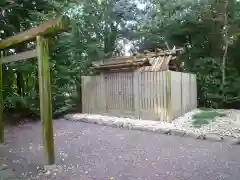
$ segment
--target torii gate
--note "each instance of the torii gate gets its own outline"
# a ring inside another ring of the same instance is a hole
[[[12,46],[25,42],[36,41],[36,49],[19,53],[11,56],[4,57],[0,57],[0,141],[2,144],[4,141],[4,125],[3,112],[4,108],[3,99],[3,71],[2,64],[16,61],[25,60],[37,57],[38,61],[39,90],[40,96],[40,104],[41,118],[43,137],[43,142],[49,165],[53,164],[55,163],[53,130],[52,115],[52,103],[51,92],[50,71],[49,62],[48,41],[47,37],[56,35],[59,32],[65,31],[68,27],[69,23],[69,19],[65,16],[61,16],[60,18],[53,20],[48,21],[35,28],[30,29],[0,41],[0,56],[1,56],[1,51]]]

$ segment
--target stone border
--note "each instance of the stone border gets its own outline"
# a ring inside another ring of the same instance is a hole
[[[197,140],[205,140],[213,142],[226,142],[233,145],[240,145],[240,139],[238,138],[233,137],[229,136],[222,136],[218,134],[214,133],[200,134],[188,131],[176,129],[172,128],[160,127],[155,126],[152,124],[146,126],[138,124],[136,120],[132,120],[132,122],[127,121],[125,120],[119,121],[99,119],[92,119],[84,117],[80,117],[76,114],[68,114],[63,117],[67,120],[78,122],[82,122],[107,126],[115,128],[122,128],[130,130],[137,130],[141,131],[152,132],[164,135],[169,135],[182,137],[186,137],[193,138]]]

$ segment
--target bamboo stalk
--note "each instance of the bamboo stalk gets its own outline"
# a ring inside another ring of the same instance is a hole
[[[50,165],[55,163],[54,146],[53,130],[52,113],[52,107],[51,90],[50,73],[48,47],[48,39],[45,38],[40,36],[37,36],[37,43],[38,61],[39,81],[40,104],[41,118],[42,125],[43,131],[43,142],[48,160],[48,164],[51,164]]]

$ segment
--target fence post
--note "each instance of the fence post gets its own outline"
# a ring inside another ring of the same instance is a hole
[[[166,98],[167,102],[166,101],[167,105],[167,121],[171,121],[172,119],[172,104],[171,100],[172,102],[171,93],[171,71],[166,71],[166,86],[167,84],[166,89],[166,96],[167,96]]]
[[[140,85],[140,75],[141,75],[139,70],[135,70],[133,73],[133,91],[134,95],[133,93],[134,103],[134,116],[139,119],[140,119],[140,104],[141,100],[140,97],[139,88],[141,88]]]
[[[0,143],[3,143],[4,141],[4,117],[3,115],[4,111],[3,113],[4,109],[3,94],[3,64],[2,60],[1,53],[0,51]]]
[[[40,104],[41,119],[43,131],[43,142],[47,156],[48,160],[48,164],[51,165],[55,163],[54,146],[53,128],[52,115],[52,104],[51,91],[50,70],[48,46],[48,39],[45,39],[47,38],[41,36],[37,36],[37,41],[38,63],[38,70],[39,82]]]

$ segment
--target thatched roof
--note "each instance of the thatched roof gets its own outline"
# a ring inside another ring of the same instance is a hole
[[[146,52],[143,54],[139,54],[131,56],[119,57],[115,57],[98,61],[93,63],[92,66],[95,70],[102,71],[118,71],[134,69],[140,69],[140,71],[164,71],[172,68],[173,70],[177,70],[177,69],[175,61],[177,53],[181,51],[183,49],[175,49],[173,50],[169,50],[158,52]]]

